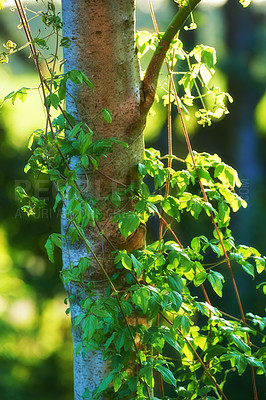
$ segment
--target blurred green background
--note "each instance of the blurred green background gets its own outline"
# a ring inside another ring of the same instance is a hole
[[[0,112],[0,263],[0,400],[46,400],[72,400],[72,353],[70,317],[65,315],[64,290],[58,275],[62,265],[59,253],[54,264],[49,263],[44,249],[44,245],[50,232],[60,232],[60,214],[46,208],[35,217],[26,217],[20,210],[15,197],[15,187],[20,184],[36,195],[52,203],[54,192],[43,179],[38,183],[26,175],[23,170],[30,153],[27,149],[27,140],[30,133],[44,125],[44,113],[38,90],[38,79],[27,49],[10,57],[9,63],[0,65],[0,102],[9,92],[25,87],[35,88],[30,93],[25,103],[18,101],[14,105],[6,101]],[[192,139],[192,145],[195,150],[219,153],[223,160],[237,169],[243,184],[238,192],[250,205],[233,218],[233,227],[237,241],[257,247],[261,253],[266,254],[266,184],[266,21],[266,2],[257,0],[247,9],[243,9],[236,0],[206,0],[205,5],[196,10],[195,17],[199,29],[181,34],[186,49],[190,50],[195,42],[216,47],[218,58],[218,71],[215,78],[217,84],[233,96],[234,102],[230,107],[230,114],[210,127],[203,129],[197,124],[193,115],[188,123],[188,129]],[[167,112],[160,102],[155,104],[149,117],[145,133],[148,146],[159,147],[162,153],[167,153]],[[20,23],[15,10],[6,6],[0,13],[0,45],[10,39],[20,46],[25,43],[23,31],[15,28]],[[244,307],[253,312],[264,315],[265,302],[263,296],[253,297],[249,294],[264,277],[259,276],[255,281],[241,276],[238,282],[243,297]],[[172,0],[153,0],[160,30],[164,29],[177,7]],[[231,383],[232,399],[249,399],[253,396],[250,381],[245,373],[240,383],[233,379]],[[137,28],[141,30],[153,30],[147,1],[139,0],[137,4]],[[173,112],[175,130],[174,149],[178,156],[185,156],[187,152],[177,115]],[[193,221],[185,219],[178,227],[180,237],[185,244],[198,229]],[[232,304],[233,292],[228,291],[228,304],[224,306],[237,315],[238,311]],[[38,18],[31,20],[33,29],[37,32]],[[36,1],[26,3],[31,10],[36,10]],[[259,380],[260,392],[262,396],[264,382]],[[28,12],[29,17],[34,17],[33,13]]]

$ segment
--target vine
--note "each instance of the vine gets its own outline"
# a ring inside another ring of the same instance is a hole
[[[82,311],[75,319],[74,329],[82,329],[82,339],[75,351],[84,355],[91,350],[103,349],[103,359],[112,361],[112,371],[91,394],[87,389],[82,398],[97,399],[105,392],[113,399],[159,399],[153,395],[155,370],[160,375],[160,399],[171,397],[164,395],[164,384],[173,385],[177,399],[227,399],[226,384],[228,374],[235,370],[241,376],[249,366],[252,372],[254,399],[258,399],[255,374],[264,374],[266,365],[265,336],[266,318],[244,312],[231,264],[253,277],[265,271],[266,259],[255,248],[237,244],[229,227],[232,213],[247,205],[236,192],[241,185],[237,172],[216,154],[198,153],[192,149],[182,112],[189,114],[189,107],[197,105],[198,123],[204,126],[228,113],[227,102],[232,102],[231,96],[210,83],[215,72],[216,56],[215,48],[197,44],[192,51],[186,52],[181,41],[176,35],[200,0],[179,1],[180,11],[162,36],[159,32],[152,6],[151,11],[156,33],[137,32],[136,43],[140,59],[148,51],[153,51],[153,56],[144,76],[142,110],[147,113],[154,99],[160,67],[165,59],[168,70],[168,80],[163,101],[168,107],[168,132],[169,154],[163,156],[158,149],[146,149],[144,162],[138,164],[139,184],[126,185],[103,173],[99,168],[101,160],[117,146],[125,148],[128,144],[115,138],[99,139],[94,127],[94,120],[78,122],[64,107],[68,81],[78,85],[86,85],[93,96],[94,85],[81,70],[56,71],[58,47],[69,47],[69,38],[61,36],[62,22],[52,1],[47,2],[46,11],[41,13],[42,22],[51,33],[33,39],[25,11],[20,0],[15,0],[16,5],[27,40],[33,58],[39,75],[46,115],[46,127],[35,130],[29,137],[28,146],[32,153],[24,171],[37,177],[41,174],[47,175],[57,191],[53,210],[62,205],[65,209],[68,226],[67,234],[51,233],[45,245],[50,261],[54,261],[55,247],[62,248],[62,243],[83,241],[88,254],[61,271],[61,277],[66,287],[73,282],[81,287],[79,305]],[[115,209],[107,222],[115,223],[126,241],[153,216],[159,219],[159,240],[135,250],[116,249],[105,234],[105,228],[100,228],[103,206],[110,201]],[[120,189],[104,199],[87,198],[79,185],[79,173],[84,170],[100,174],[119,185]],[[211,303],[205,285],[222,298],[225,281],[224,270],[225,264],[229,271],[240,311],[241,319],[228,314]],[[190,243],[182,244],[175,230],[185,213],[197,221],[205,214],[214,228],[210,237],[203,235],[192,237]],[[114,250],[115,272],[111,277],[87,238],[85,228],[96,225],[100,240],[107,240]],[[181,159],[172,152],[171,103],[176,105],[180,116],[188,151],[187,159]],[[110,284],[107,293],[99,299],[95,297],[93,284],[85,279],[93,258]],[[16,190],[23,211],[31,215],[46,204],[27,192],[20,186]],[[56,35],[55,53],[47,63],[49,75],[44,77],[40,67],[41,50],[47,48],[50,35]],[[8,94],[4,99],[13,103],[18,99],[23,101],[31,89],[24,88]],[[1,53],[1,62],[6,64],[18,45],[9,40],[5,45],[8,52]],[[96,117],[103,118],[107,124],[112,124],[112,114],[101,104]],[[183,75],[178,81],[178,96],[174,77],[177,73]],[[171,347],[171,359],[165,355],[165,345]],[[51,119],[51,109],[58,113],[55,119]],[[128,211],[127,203],[134,203],[134,209]],[[74,169],[69,165],[74,156],[76,161]],[[192,16],[191,29],[197,26]],[[265,284],[261,283],[257,288],[265,290]],[[202,300],[197,288],[201,288],[203,296]],[[245,7],[249,1],[240,1]],[[258,347],[258,337],[263,345]],[[175,72],[177,61],[179,70]]]

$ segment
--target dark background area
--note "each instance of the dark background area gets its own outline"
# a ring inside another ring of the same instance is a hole
[[[10,92],[24,86],[35,88],[29,95],[25,104],[18,101],[13,105],[7,101],[0,111],[0,274],[0,394],[1,400],[47,400],[72,400],[72,348],[69,316],[64,313],[67,307],[64,303],[65,294],[58,275],[62,265],[59,253],[54,264],[49,263],[44,248],[49,233],[60,231],[60,213],[55,213],[48,207],[36,216],[28,218],[20,210],[15,197],[15,185],[24,185],[35,195],[52,202],[55,194],[43,179],[38,184],[23,171],[30,153],[27,149],[27,138],[32,131],[44,124],[44,115],[38,92],[38,81],[27,49],[11,57],[8,64],[0,65],[0,101]],[[190,50],[196,42],[216,47],[218,59],[216,82],[233,96],[235,102],[229,106],[230,114],[211,126],[202,129],[192,116],[188,124],[193,149],[199,152],[217,153],[227,163],[237,169],[243,184],[238,193],[248,202],[248,207],[233,216],[232,229],[237,242],[256,247],[262,254],[266,254],[266,184],[266,19],[266,2],[256,3],[244,10],[237,0],[228,0],[223,7],[201,7],[194,13],[199,30],[182,32],[181,36],[185,49]],[[259,291],[254,295],[256,285],[265,280],[265,276],[256,276],[255,280],[242,274],[236,265],[235,272],[245,310],[261,315],[265,313],[265,298]],[[153,106],[158,114],[149,116],[146,131],[146,145],[161,149],[162,154],[167,154],[167,112],[160,101]],[[22,30],[15,29],[19,22],[16,13],[7,8],[0,12],[0,44],[10,39],[22,46],[25,42]],[[230,385],[226,390],[232,400],[250,400],[252,396],[251,378],[247,372],[240,378],[229,375]],[[212,231],[208,221],[197,223],[190,218],[184,218],[176,229],[181,240],[186,246],[194,235]],[[177,6],[171,1],[153,2],[161,31],[166,27]],[[174,152],[181,158],[188,154],[176,112],[173,110],[174,130]],[[140,0],[137,12],[137,29],[142,30],[153,30],[151,18]],[[225,288],[223,309],[237,316],[239,314],[232,287]],[[263,379],[258,379],[261,400],[265,391]],[[38,19],[32,21],[33,30],[37,31]],[[34,1],[27,6],[36,10],[36,5]],[[157,228],[152,222],[151,226],[156,237]],[[213,301],[218,302],[217,296],[213,294]]]

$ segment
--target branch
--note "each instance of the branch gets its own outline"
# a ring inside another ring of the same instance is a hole
[[[187,5],[182,6],[178,11],[174,17],[166,30],[157,47],[154,53],[146,71],[145,76],[142,83],[143,97],[141,105],[141,113],[145,118],[149,110],[153,103],[155,95],[159,73],[161,69],[164,59],[172,41],[175,36],[180,30],[184,24],[186,20],[190,14],[195,8],[201,0],[188,0]]]

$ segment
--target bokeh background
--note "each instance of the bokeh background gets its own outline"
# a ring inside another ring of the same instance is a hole
[[[49,263],[44,249],[44,245],[50,232],[60,232],[60,212],[53,212],[48,206],[35,216],[28,217],[23,214],[15,197],[15,186],[21,185],[51,204],[55,194],[45,180],[36,181],[24,173],[24,167],[30,154],[26,147],[29,134],[44,124],[44,114],[38,90],[38,79],[29,53],[27,48],[11,56],[8,64],[0,64],[0,103],[9,92],[25,87],[33,88],[25,103],[18,100],[14,105],[6,101],[0,110],[0,347],[0,400],[68,400],[72,399],[72,353],[70,317],[65,314],[67,307],[64,303],[65,295],[59,276],[62,261],[58,252],[55,264]],[[238,193],[249,203],[248,208],[238,213],[233,219],[234,234],[238,242],[256,247],[262,254],[266,254],[266,91],[266,1],[258,0],[245,10],[237,0],[205,0],[204,4],[194,13],[199,30],[181,33],[186,49],[190,50],[196,41],[216,48],[218,57],[218,70],[215,76],[215,83],[233,96],[235,102],[230,105],[230,114],[210,127],[203,129],[197,124],[193,114],[188,123],[188,128],[194,150],[219,154],[224,161],[237,169],[243,184]],[[153,106],[155,113],[150,114],[145,132],[147,145],[159,148],[163,154],[167,152],[167,112],[160,101]],[[5,50],[1,47],[9,38],[20,46],[25,44],[23,31],[17,28],[19,20],[15,10],[9,7],[13,5],[10,0],[0,14],[0,52]],[[238,280],[245,309],[263,316],[265,305],[264,295],[252,296],[255,286],[266,278],[258,275],[255,280],[241,275]],[[176,4],[171,0],[152,0],[161,32],[166,27],[176,9]],[[241,380],[231,379],[230,398],[248,400],[253,397],[249,379],[245,373]],[[137,29],[154,31],[147,1],[137,0]],[[174,137],[174,150],[177,155],[183,157],[188,154],[177,115],[173,111]],[[199,229],[193,221],[186,219],[178,226],[179,235],[184,243],[188,243],[193,234],[197,234]],[[233,299],[234,294],[228,290],[225,308],[238,315]],[[28,11],[33,30],[38,31],[38,19],[33,12]],[[33,11],[37,10],[35,1],[26,1],[27,7]],[[263,380],[259,380],[261,397],[265,391]]]

